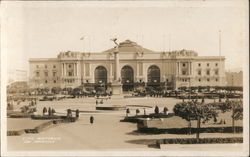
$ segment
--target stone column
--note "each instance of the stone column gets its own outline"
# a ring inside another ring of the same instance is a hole
[[[111,97],[117,96],[115,97],[119,96],[117,97],[121,96],[122,92],[122,85],[119,79],[120,79],[120,75],[119,62],[119,54],[118,45],[115,49],[114,53],[115,55],[115,71],[114,82],[112,84],[112,92],[113,96]]]
[[[62,63],[61,66],[61,76],[65,75],[63,73],[64,67],[64,63]]]
[[[119,53],[118,48],[116,48],[114,53],[115,55],[115,73],[114,80],[117,81],[118,81],[120,77],[119,73],[120,75],[119,68]]]

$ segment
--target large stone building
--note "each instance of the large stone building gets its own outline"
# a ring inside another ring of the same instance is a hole
[[[224,64],[225,58],[217,56],[200,56],[194,51],[185,50],[166,52],[157,52],[144,48],[132,41],[128,40],[120,43],[118,47],[107,50],[100,53],[84,53],[67,51],[69,52],[62,52],[55,58],[48,58],[44,59],[38,58],[29,60],[30,66],[30,86],[34,88],[41,88],[46,87],[50,88],[55,87],[59,87],[63,88],[68,87],[75,87],[89,83],[107,83],[112,84],[117,79],[118,79],[123,86],[123,90],[127,90],[133,88],[134,83],[139,82],[145,82],[146,85],[155,86],[163,84],[168,87],[175,89],[182,86],[225,86],[225,66]],[[114,53],[117,49],[120,53]]]

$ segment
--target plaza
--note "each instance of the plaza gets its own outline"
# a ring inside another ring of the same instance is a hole
[[[190,135],[184,134],[153,134],[137,133],[137,123],[120,122],[126,115],[125,111],[99,111],[95,110],[96,105],[95,102],[95,98],[78,98],[73,99],[67,99],[60,101],[39,101],[37,105],[37,114],[42,114],[43,107],[51,107],[55,109],[58,114],[66,114],[67,109],[80,109],[80,119],[73,123],[59,124],[53,127],[47,129],[37,134],[24,134],[20,136],[7,136],[8,144],[8,149],[11,151],[17,150],[21,151],[28,150],[56,150],[60,151],[71,150],[146,150],[150,150],[157,151],[158,149],[148,147],[146,143],[137,143],[136,141],[153,139],[172,138],[194,138],[195,134]],[[118,103],[121,105],[125,105],[130,108],[131,112],[129,116],[134,116],[136,108],[142,111],[138,114],[143,114],[143,107],[148,106],[146,109],[147,114],[153,112],[155,106],[158,105],[161,113],[164,106],[168,107],[171,113],[175,104],[183,100],[172,98],[158,98],[146,97],[144,98],[109,99],[98,105],[117,105]],[[233,134],[231,133],[202,133],[200,138],[209,137],[241,137],[242,133]],[[15,125],[15,123],[21,123],[16,119],[12,120],[8,121],[10,127],[16,128],[21,126]],[[176,121],[176,125],[187,125],[186,121],[180,118]],[[230,114],[226,114],[227,122],[226,126],[231,126]],[[89,117],[94,115],[94,124],[89,124]],[[40,123],[35,120],[27,119],[29,122],[30,128],[32,123]],[[241,150],[241,145],[233,146],[232,149]],[[237,121],[237,125],[242,126],[242,121]],[[217,149],[223,148],[226,145],[220,145]],[[206,98],[205,102],[214,101]],[[195,122],[191,125],[196,126]],[[22,119],[23,123],[26,119]],[[228,146],[232,146],[229,143]],[[174,151],[177,148],[173,148]]]

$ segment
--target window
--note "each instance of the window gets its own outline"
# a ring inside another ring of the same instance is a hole
[[[218,66],[218,63],[215,63],[215,66]]]
[[[73,73],[72,72],[68,72],[68,76],[73,76]]]
[[[46,72],[44,73],[46,77],[48,76],[48,72]]]
[[[53,72],[53,76],[55,77],[56,76],[56,72]]]
[[[45,81],[46,85],[48,81],[46,79]]]
[[[199,79],[199,82],[201,82],[201,79]]]
[[[46,70],[47,69],[47,65],[45,65]]]
[[[199,62],[198,64],[199,68],[201,65]]]
[[[209,67],[209,63],[207,63],[208,68]]]
[[[71,68],[71,64],[70,63],[68,67]]]
[[[218,79],[216,77],[216,82],[218,82]]]
[[[40,75],[40,73],[38,72],[36,72],[36,76],[39,77]]]
[[[56,80],[54,80],[54,83],[56,83]]]
[[[209,82],[210,80],[208,77],[207,81]]]
[[[39,65],[36,65],[37,68],[39,68]]]
[[[210,75],[210,70],[207,70],[206,74],[209,75]]]
[[[215,70],[215,75],[218,75],[219,71],[218,73],[218,70]]]
[[[201,70],[199,70],[198,73],[198,75],[201,75]]]
[[[56,68],[56,65],[53,65],[53,68]]]
[[[187,66],[185,65],[187,64],[183,63],[183,67]]]
[[[182,71],[182,75],[186,75],[186,71]]]

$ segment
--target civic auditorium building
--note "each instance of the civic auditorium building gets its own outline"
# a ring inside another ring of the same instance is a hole
[[[167,52],[158,52],[144,48],[132,41],[127,40],[120,43],[117,47],[98,53],[90,53],[74,52],[70,51],[66,52],[60,52],[57,58],[43,58],[31,59],[29,60],[30,68],[30,86],[34,88],[46,88],[58,87],[65,88],[70,87],[74,88],[87,83],[98,84],[103,83],[111,84],[120,82],[123,90],[128,90],[132,89],[135,83],[142,82],[149,86],[159,86],[162,84],[170,88],[176,89],[183,86],[225,86],[225,57],[213,56],[199,56],[196,52],[188,50],[183,50]]]

